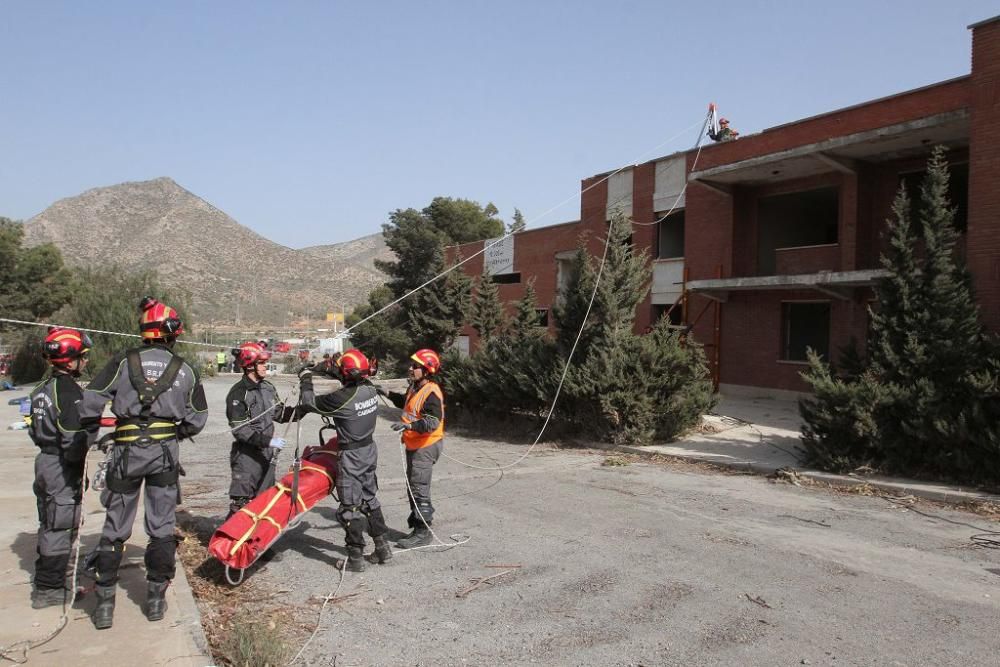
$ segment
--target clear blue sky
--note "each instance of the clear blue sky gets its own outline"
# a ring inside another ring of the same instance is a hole
[[[738,131],[745,133],[956,76],[969,72],[971,35],[965,26],[1000,12],[996,0],[702,2],[686,4],[661,0],[616,2],[529,1],[229,2],[49,2],[9,0],[0,6],[0,215],[26,220],[56,200],[96,186],[168,176],[273,241],[294,247],[345,240],[378,231],[391,209],[424,206],[437,194],[494,202],[508,220],[517,205],[530,221],[564,199],[571,201],[531,226],[577,219],[580,178],[694,145],[696,130],[650,153],[658,144],[701,119],[713,99]]]

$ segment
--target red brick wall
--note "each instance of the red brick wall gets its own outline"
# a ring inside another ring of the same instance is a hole
[[[653,197],[655,186],[655,163],[650,162],[634,167],[633,172],[633,202],[632,219],[638,223],[648,223],[633,225],[633,247],[636,252],[645,251],[650,259],[656,257],[657,227],[653,222],[657,220],[653,208]],[[637,308],[634,331],[638,333],[643,331],[650,325],[652,317],[651,300],[648,292]]]
[[[729,301],[722,305],[721,383],[727,384],[765,386],[783,390],[806,391],[808,387],[798,374],[807,367],[804,363],[780,361],[782,334],[781,330],[782,302],[799,300],[823,301],[822,295],[812,291],[771,291],[755,293],[731,293]],[[867,325],[866,294],[860,292],[853,301],[831,300],[831,323],[830,348],[835,360],[841,347],[848,343],[853,336],[863,348]]]
[[[994,331],[1000,331],[1000,20],[976,27],[973,32],[971,88],[972,92],[970,141],[969,219],[967,241],[967,258],[977,296],[981,305],[983,321]]]
[[[690,183],[685,195],[685,267],[688,271],[688,280],[710,279],[718,277],[728,277],[732,275],[734,226],[734,197],[723,194],[697,183]],[[694,324],[693,335],[699,342],[710,344],[714,338],[714,324],[711,301],[703,296],[691,295],[688,301],[688,322]],[[690,152],[687,157],[687,168],[690,172],[694,154]]]

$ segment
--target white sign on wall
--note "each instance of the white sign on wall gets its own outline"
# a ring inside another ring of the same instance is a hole
[[[484,254],[484,269],[486,273],[493,275],[513,273],[514,269],[514,236],[511,235],[501,240],[497,239],[490,239],[485,241],[485,245],[488,246]]]

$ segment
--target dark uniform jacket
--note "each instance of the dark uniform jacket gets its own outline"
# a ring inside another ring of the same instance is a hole
[[[262,449],[268,447],[274,434],[274,422],[288,421],[283,416],[283,404],[279,402],[276,387],[265,379],[255,383],[245,376],[241,380],[234,384],[226,397],[226,414],[234,437],[239,444],[246,447]]]
[[[159,420],[170,421],[177,425],[177,436],[181,439],[195,435],[203,429],[208,418],[206,397],[199,376],[189,363],[184,362],[175,378],[172,386],[157,397],[151,407],[151,415]],[[119,420],[135,419],[141,416],[142,405],[138,393],[130,382],[126,353],[120,353],[111,359],[85,390],[80,410],[81,417],[85,419],[99,419],[107,401],[111,399],[111,410]],[[157,343],[138,348],[143,372],[148,379],[155,380],[164,373],[174,354],[169,348]]]
[[[315,396],[311,378],[302,379],[300,399],[301,407],[332,419],[337,429],[339,449],[344,450],[354,449],[374,443],[373,435],[376,427],[378,404],[378,395],[374,386],[367,380],[346,384],[332,393]]]
[[[57,373],[37,386],[31,393],[31,420],[29,434],[34,443],[45,453],[63,456],[69,462],[81,461],[98,429],[97,422],[84,429],[81,423],[79,409],[83,396],[83,391],[70,374]]]

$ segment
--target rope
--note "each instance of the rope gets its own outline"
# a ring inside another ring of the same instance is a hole
[[[530,454],[540,441],[550,422],[563,387],[572,361],[593,307],[606,263],[608,249],[610,245],[611,232],[614,223],[612,219],[609,223],[608,233],[605,240],[605,244],[599,268],[585,314],[581,321],[581,325],[577,333],[572,346],[567,356],[558,385],[549,409],[540,431],[527,451],[511,463],[493,468],[466,463],[452,457],[447,458],[465,466],[474,469],[493,471],[494,470],[504,470],[516,466]]]
[[[321,627],[324,611],[331,600],[335,599],[341,588],[344,582],[345,577],[346,559],[342,563],[340,568],[340,578],[336,587],[324,599],[318,615],[316,626],[306,641],[296,654],[287,664],[289,666],[295,663],[313,640]]]
[[[509,231],[490,243],[484,243],[484,247],[468,257],[463,259],[416,287],[337,334],[337,338],[345,337],[354,329],[403,301],[419,291],[443,277],[502,242],[517,232]],[[695,123],[640,155],[627,166],[623,166],[601,178],[580,191],[580,196],[608,180],[619,173],[629,168],[631,164],[638,163],[648,154],[657,151],[663,146],[673,141],[697,126],[699,123]],[[526,226],[542,218],[577,197],[574,194],[527,222]]]
[[[72,328],[83,332],[134,338],[142,338],[141,335],[104,330],[92,329],[75,326],[61,325],[57,325],[6,318],[0,318],[1,322],[31,326],[48,327],[52,326],[60,328]],[[208,347],[217,348],[221,345],[185,340],[180,342],[187,345],[205,346]]]
[[[696,170],[697,165],[702,148],[701,143],[705,135],[710,116],[710,113],[705,120],[697,141],[695,145],[696,153],[691,168],[687,173],[681,190],[675,199],[669,210],[661,217],[651,222],[640,222],[630,219],[633,225],[642,226],[648,226],[657,225],[671,215],[677,207],[681,199],[685,195],[688,185],[688,181],[687,177]]]
[[[446,547],[445,551],[471,541],[471,536],[456,533],[449,536],[454,544],[448,544],[439,538],[424,518],[421,512],[415,511],[412,513],[416,514],[437,543],[422,546],[403,549],[396,549],[392,553],[402,553],[435,547]],[[402,434],[400,434],[399,442],[401,455],[404,469],[404,480],[406,484],[408,495],[415,509],[417,506],[416,499],[409,481],[409,476],[406,472],[406,452]]]
[[[470,468],[486,470],[502,470],[516,466],[531,453],[543,436],[550,422],[566,379],[572,361],[593,306],[606,263],[613,222],[610,221],[600,265],[586,312],[566,360],[552,403],[541,428],[533,443],[524,454],[510,464],[488,468],[465,463],[452,457],[448,458]],[[344,338],[354,329],[399,303],[505,240],[517,232],[510,231],[489,243],[484,243],[484,247],[470,256],[451,266],[338,334],[338,338]],[[39,640],[25,640],[0,649],[0,656],[22,665],[27,659],[27,652],[50,641],[64,628],[69,619],[64,599],[63,613],[58,626],[46,637]],[[472,540],[469,535],[455,534],[449,536],[453,544],[444,543],[431,528],[421,514],[417,512],[423,524],[438,543],[396,551],[400,553],[432,547],[454,548]],[[341,566],[341,576],[335,591],[324,598],[315,630],[288,664],[294,664],[316,636],[322,621],[323,613],[330,600],[334,598],[343,584],[346,565],[346,558]],[[681,136],[697,125],[697,122],[645,152],[632,162],[638,163],[650,152],[657,151],[663,146]],[[581,191],[582,195],[628,168],[623,166],[599,179]],[[76,327],[70,327],[90,333],[140,338],[140,335]],[[33,326],[52,326],[48,324],[0,317],[0,322]],[[528,225],[545,216],[575,198],[575,194],[530,220]],[[301,420],[297,420],[296,457],[299,449],[301,433]],[[409,497],[415,503],[415,499],[408,475],[404,475]],[[186,344],[217,348],[217,345],[185,340]],[[72,584],[74,597],[78,563],[74,563]],[[10,657],[8,653],[17,650],[22,651],[22,660]],[[400,436],[400,448],[405,470],[405,447]],[[80,536],[78,531],[75,548],[78,561]],[[239,425],[246,424],[263,416],[266,411]],[[686,188],[686,183],[675,203],[675,207]],[[700,135],[697,143],[700,155]],[[285,430],[285,436],[290,426],[290,421]],[[81,511],[80,526],[84,516]]]
[[[79,556],[81,547],[82,527],[85,520],[85,514],[83,510],[83,501],[90,485],[86,485],[82,493],[79,505],[80,513],[79,519],[74,527],[75,533],[72,550],[73,566],[69,589],[64,591],[61,616],[57,622],[56,627],[45,636],[35,640],[21,640],[0,648],[0,659],[8,660],[17,664],[25,664],[28,660],[29,651],[44,645],[53,640],[68,624],[69,612],[76,597],[79,566]],[[82,468],[85,480],[87,472],[87,464],[90,448],[84,454]],[[85,483],[82,478],[81,484]]]

